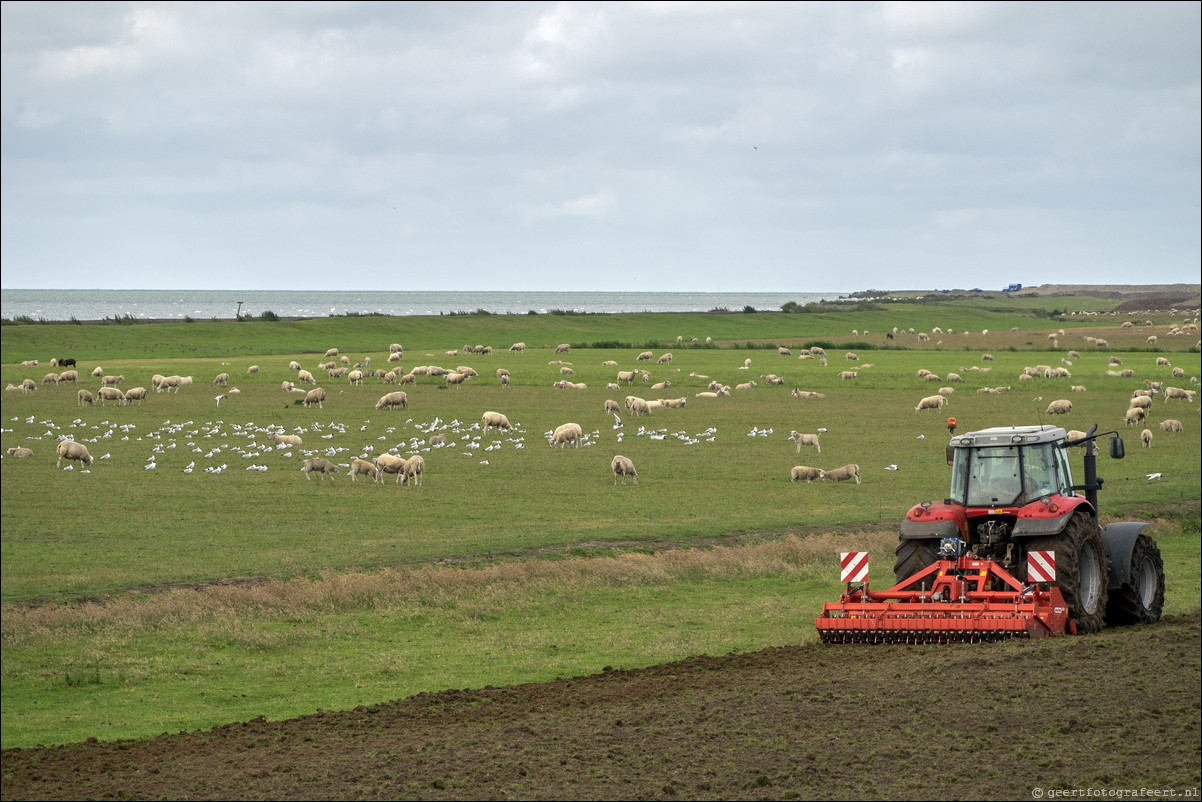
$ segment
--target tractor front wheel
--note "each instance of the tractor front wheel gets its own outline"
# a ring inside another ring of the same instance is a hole
[[[898,584],[939,560],[938,550],[939,544],[939,539],[907,539],[901,538],[895,550],[895,583]]]
[[[1027,551],[1053,551],[1055,558],[1056,582],[1069,608],[1069,616],[1076,620],[1077,632],[1083,634],[1094,633],[1101,629],[1106,615],[1108,574],[1105,549],[1097,523],[1092,516],[1084,512],[1074,512],[1063,530],[1056,536],[1028,540]]]
[[[1111,625],[1124,625],[1154,623],[1160,619],[1164,603],[1165,581],[1162,558],[1155,540],[1141,533],[1136,539],[1131,557],[1130,581],[1110,592],[1107,604],[1106,622]]]

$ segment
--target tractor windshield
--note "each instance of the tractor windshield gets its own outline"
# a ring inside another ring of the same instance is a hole
[[[1057,466],[1059,462],[1054,445],[1047,443],[1038,445],[965,448],[955,449],[950,500],[971,507],[984,507],[1022,505],[1039,498],[1065,491]],[[1064,480],[1069,481],[1066,470]]]

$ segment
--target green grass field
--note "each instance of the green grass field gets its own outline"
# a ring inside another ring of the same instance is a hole
[[[1156,398],[1147,426],[1155,435],[1149,449],[1123,420],[1131,392],[1147,380],[1189,388],[1200,371],[1197,332],[1169,335],[1182,316],[1056,315],[1065,310],[1104,314],[1108,302],[1081,298],[903,302],[856,310],[830,304],[802,314],[460,315],[424,318],[352,317],[297,321],[104,325],[2,325],[4,384],[34,379],[38,391],[4,393],[2,445],[33,449],[29,460],[4,456],[2,529],[3,747],[145,736],[265,715],[276,719],[447,688],[511,684],[812,640],[814,614],[838,594],[837,551],[871,549],[877,582],[890,578],[897,523],[913,503],[947,495],[946,418],[954,414],[960,430],[1048,422],[1076,429],[1117,430],[1127,441],[1126,459],[1100,461],[1102,518],[1150,520],[1166,560],[1168,614],[1199,607],[1199,403]],[[480,375],[457,387],[418,375],[405,410],[376,411],[375,402],[392,387],[373,377],[356,386],[318,370],[328,348],[385,370],[390,342],[404,345],[403,367],[469,365]],[[423,453],[427,470],[420,486],[351,481],[345,468],[352,457]],[[153,374],[193,376],[180,393],[150,393],[142,405],[79,406],[77,389],[99,390],[98,365],[124,389],[150,385]],[[602,407],[627,396],[686,399],[686,407],[617,420]],[[312,371],[328,395],[322,408],[304,408],[280,383],[296,380],[292,359]],[[791,483],[794,464],[832,468],[858,463],[864,483]],[[85,443],[96,460],[89,471],[56,469],[54,449],[63,436]],[[552,449],[545,434],[568,420],[581,424],[586,437],[580,448]],[[42,384],[51,356],[76,358],[79,384]],[[324,456],[345,467],[337,478],[309,480],[299,469],[307,456]],[[608,464],[620,452],[636,462],[640,483],[616,486]],[[1063,362],[1072,377],[1020,381],[1022,368]],[[944,411],[914,411],[918,400],[947,385],[956,389]],[[506,413],[516,431],[483,433],[478,422],[486,409]],[[646,368],[649,382],[606,390],[620,369]],[[821,453],[786,439],[793,430],[821,433]],[[757,385],[717,398],[697,397],[712,383]],[[272,448],[271,432],[299,433],[303,447]],[[1050,400],[1071,399],[1070,415],[1042,416]],[[925,382],[921,370],[961,374],[963,382]],[[828,365],[797,357],[812,344],[825,348]],[[445,448],[426,446],[435,430],[448,436]],[[1181,433],[1160,430],[1167,417],[1183,421]],[[795,399],[793,388],[823,393],[823,398]],[[586,383],[587,389],[556,389],[561,379]],[[464,347],[483,344],[492,354],[465,354]],[[513,376],[508,388],[495,377],[499,367]],[[211,384],[224,371],[231,387]]]

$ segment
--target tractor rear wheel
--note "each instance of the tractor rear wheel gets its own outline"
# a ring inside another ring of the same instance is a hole
[[[899,583],[938,561],[938,557],[939,539],[907,539],[901,538],[895,550],[895,583]]]
[[[1159,620],[1163,609],[1165,582],[1162,558],[1155,540],[1141,533],[1136,539],[1131,557],[1130,581],[1110,592],[1107,604],[1106,622],[1111,625],[1124,625],[1154,623]]]
[[[1108,575],[1105,548],[1095,519],[1088,512],[1074,512],[1067,525],[1058,535],[1045,538],[1033,538],[1027,542],[1027,551],[1053,551],[1055,556],[1056,585],[1060,590],[1069,609],[1069,616],[1075,619],[1078,633],[1085,634],[1097,632],[1102,627],[1106,612]]]

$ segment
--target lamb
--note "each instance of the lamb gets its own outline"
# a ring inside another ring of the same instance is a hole
[[[574,443],[575,447],[579,448],[580,442],[582,438],[582,428],[579,424],[570,422],[557,427],[554,431],[550,440],[550,446],[553,448],[557,447],[564,448],[570,443]]]
[[[87,468],[91,467],[93,459],[89,453],[85,445],[76,442],[72,440],[64,440],[59,442],[57,449],[58,459],[56,463],[56,468],[61,468],[62,462],[65,459],[69,461],[77,461]]]
[[[1059,399],[1050,403],[1045,413],[1046,415],[1067,414],[1071,412],[1072,406],[1071,401],[1064,399]]]
[[[823,479],[829,478],[836,482],[854,478],[857,484],[861,484],[861,480],[858,465],[854,464],[848,464],[831,471],[824,471]]]
[[[376,465],[369,461],[361,458],[356,458],[352,460],[350,468],[350,474],[352,481],[356,481],[357,475],[365,475],[369,477],[373,483],[377,480],[379,470]]]
[[[127,404],[125,394],[119,388],[106,386],[99,389],[97,396],[102,405],[109,400],[119,402],[123,405]]]
[[[821,448],[819,441],[820,433],[810,434],[804,433],[800,433],[795,430],[788,437],[797,443],[797,453],[800,453],[802,446],[814,446],[820,454]]]
[[[1158,424],[1163,431],[1176,432],[1183,432],[1183,427],[1180,420],[1172,419],[1167,419]]]
[[[339,474],[339,467],[325,458],[311,458],[305,460],[304,465],[301,470],[305,474],[307,479],[311,481],[311,476],[312,472],[320,472],[323,482],[327,474]]]
[[[818,468],[807,466],[794,466],[791,470],[791,481],[796,482],[804,479],[808,483],[817,480],[821,480],[826,478],[826,472]]]
[[[292,435],[280,433],[272,433],[271,438],[277,447],[281,446],[298,447],[303,446],[303,439],[298,435]]]
[[[33,456],[33,451],[26,447],[12,447],[7,450],[7,454],[16,458],[29,458]]]
[[[90,406],[94,404],[94,398],[92,393],[85,389],[80,389],[77,394],[78,405],[82,406],[86,405]]]
[[[324,389],[318,387],[307,392],[303,404],[306,408],[310,407],[312,403],[317,403],[319,408],[323,408],[323,404],[326,396]]]
[[[414,455],[405,460],[403,473],[398,477],[403,485],[408,483],[411,478],[414,486],[421,486],[424,473],[425,460],[421,455]]]
[[[389,409],[394,409],[399,406],[403,409],[407,409],[407,394],[403,391],[395,391],[383,395],[377,402],[375,406],[376,410]]]
[[[147,396],[147,390],[143,387],[130,388],[125,394],[126,402],[136,402],[140,403],[144,402]],[[230,392],[237,392],[235,388]]]
[[[1153,437],[1152,431],[1146,428],[1141,431],[1141,440],[1143,448],[1150,448],[1152,443]]]
[[[620,476],[622,480],[622,484],[625,485],[627,476],[631,477],[633,484],[638,485],[638,477],[637,472],[633,463],[629,458],[621,455],[616,455],[611,462],[611,469],[614,475],[614,484],[616,485]]]
[[[396,474],[397,478],[396,483],[399,484],[405,472],[406,461],[404,458],[391,454],[386,453],[378,456],[374,462],[378,470],[376,478],[377,482],[383,483],[385,474]]]
[[[483,432],[486,433],[492,428],[496,428],[507,431],[512,431],[513,427],[504,414],[493,411],[486,411],[483,415],[481,421],[483,428]]]

